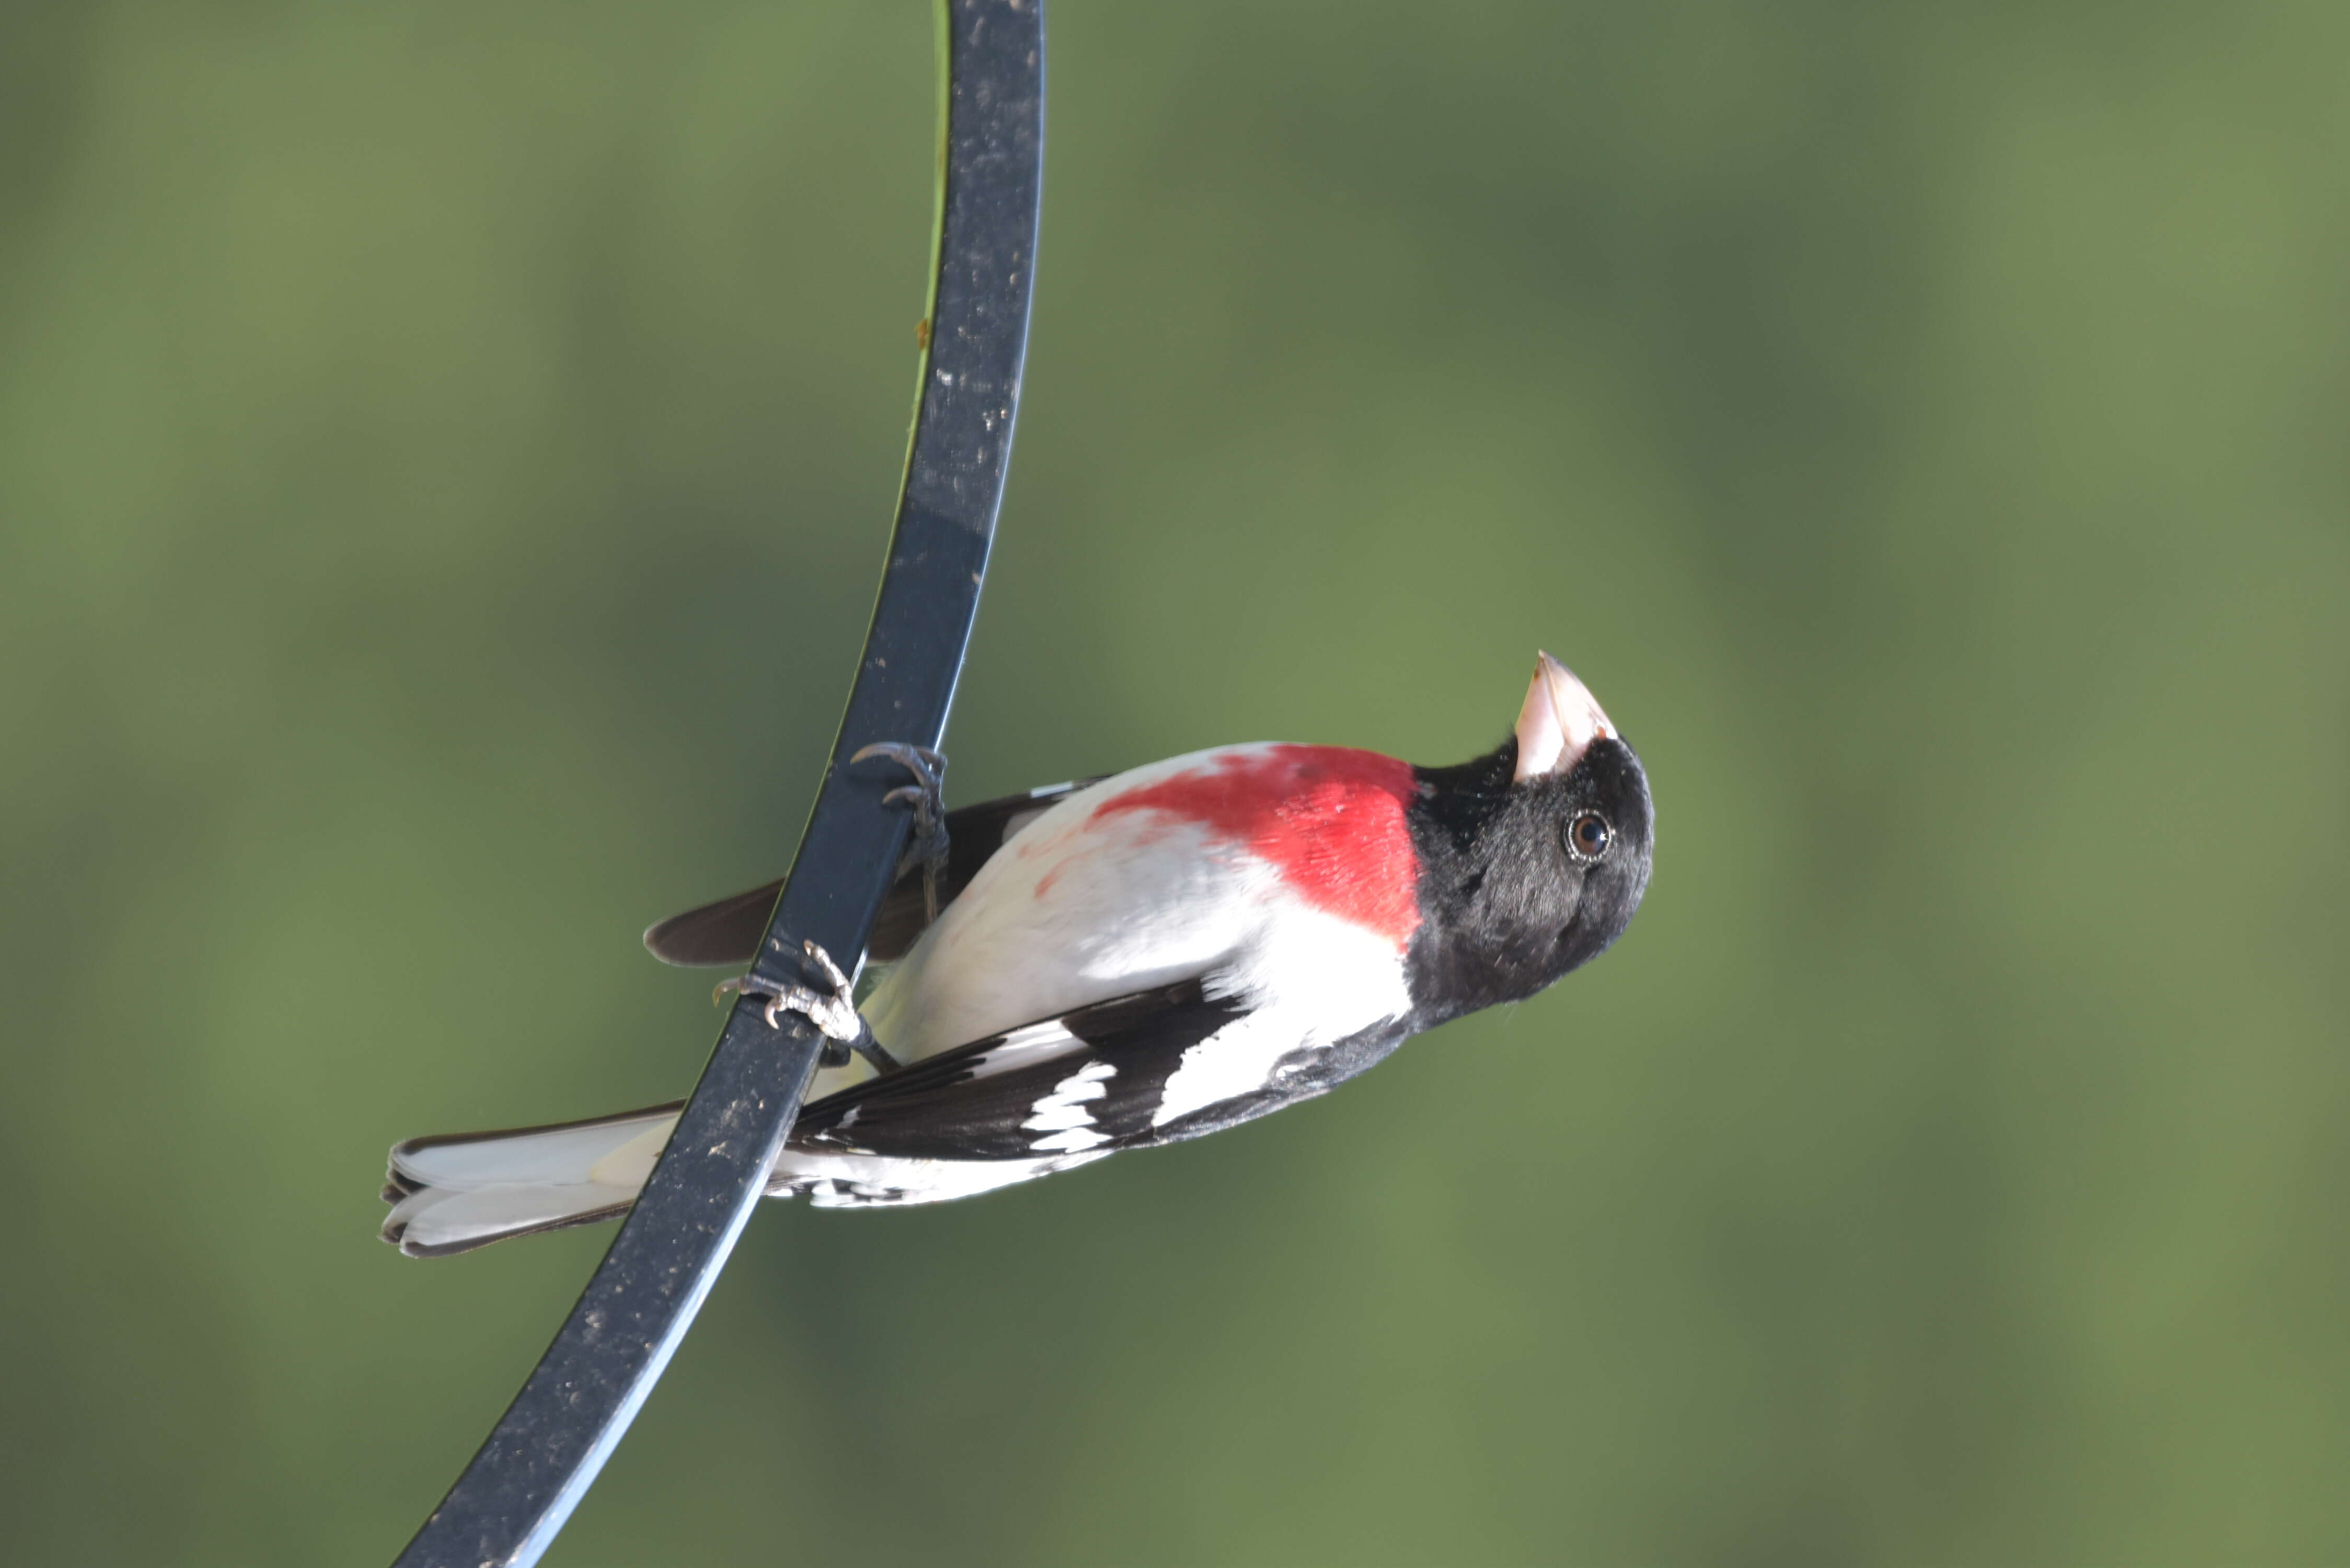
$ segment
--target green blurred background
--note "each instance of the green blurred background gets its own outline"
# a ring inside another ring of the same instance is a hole
[[[1444,1029],[1326,1102],[1231,1134],[961,1206],[874,1217],[765,1208],[676,1365],[550,1560],[562,1564],[2310,1563],[2350,1562],[2346,867],[2350,12],[2334,5],[1053,5],[1051,154],[1036,331],[999,555],[949,743],[962,800],[1244,738],[1336,742],[1452,762],[1503,732],[1538,644],[1586,675],[1649,762],[1663,836],[1648,906],[1617,951],[1537,1002]],[[382,1150],[403,1135],[585,1116],[681,1093],[715,1035],[706,975],[660,970],[636,945],[649,919],[779,869],[802,822],[868,612],[906,431],[931,199],[932,25],[924,3],[16,3],[0,13],[0,1165],[9,1199],[0,1386],[0,1532],[18,1563],[301,1564],[387,1560],[473,1449],[608,1242],[598,1229],[420,1264],[374,1241]]]

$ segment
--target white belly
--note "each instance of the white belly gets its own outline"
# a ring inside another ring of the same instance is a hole
[[[1249,917],[1279,887],[1270,869],[1242,850],[1212,842],[1204,827],[1141,812],[1095,818],[1095,808],[1116,794],[1197,765],[1197,758],[1176,758],[1124,774],[1064,798],[998,851],[869,998],[867,1012],[878,1035],[893,1053],[917,1058],[1081,1006],[1207,971],[1225,962],[1245,941],[1255,921]]]

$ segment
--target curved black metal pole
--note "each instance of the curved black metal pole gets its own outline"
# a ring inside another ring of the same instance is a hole
[[[753,973],[770,986],[817,980],[802,970],[798,943],[809,939],[844,959],[861,950],[910,830],[907,811],[880,798],[905,779],[883,763],[849,771],[847,758],[875,741],[935,745],[942,733],[983,577],[1010,451],[1025,345],[1041,189],[1043,95],[1043,0],[941,0],[944,121],[931,324],[904,482],[881,591],[833,757]],[[397,1562],[404,1568],[467,1568],[536,1563],[577,1505],[666,1366],[737,1240],[795,1115],[821,1040],[794,1014],[771,1030],[757,1002],[738,1000],[702,1078],[645,1189],[555,1341],[468,1468]]]

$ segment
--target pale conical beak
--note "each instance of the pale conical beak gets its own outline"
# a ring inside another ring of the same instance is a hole
[[[1547,652],[1541,653],[1516,724],[1517,757],[1514,779],[1520,782],[1537,776],[1571,771],[1596,739],[1615,738],[1617,731],[1585,685],[1565,666]]]

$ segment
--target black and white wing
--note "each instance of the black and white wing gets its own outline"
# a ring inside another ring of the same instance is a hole
[[[793,1149],[906,1159],[994,1161],[1108,1152],[1200,1136],[1323,1091],[1336,1080],[1321,1070],[1325,1051],[1307,1049],[1281,1017],[1234,997],[1211,995],[1196,978],[1088,1006],[921,1060],[889,1075],[865,1081],[806,1106],[790,1136]]]
[[[1325,1045],[1313,1043],[1280,1008],[1258,1006],[1191,979],[1075,1010],[1058,1018],[1004,1032],[834,1093],[805,1107],[770,1174],[766,1191],[828,1208],[907,1206],[973,1196],[1088,1163],[1118,1151],[1200,1136],[1319,1094],[1379,1059],[1409,1033],[1404,1019],[1388,1019]],[[671,1135],[680,1106],[676,1104],[558,1126],[411,1140],[392,1150],[384,1236],[412,1255],[442,1256],[515,1235],[613,1217],[629,1206]]]
[[[783,884],[779,879],[662,919],[644,932],[645,947],[662,961],[680,966],[746,967],[754,958]],[[946,814],[950,854],[938,888],[941,906],[952,900],[1002,846],[1062,798],[1099,780],[1088,777],[959,808]],[[927,925],[920,861],[910,857],[903,862],[879,913],[867,953],[873,961],[885,962],[902,957]]]

